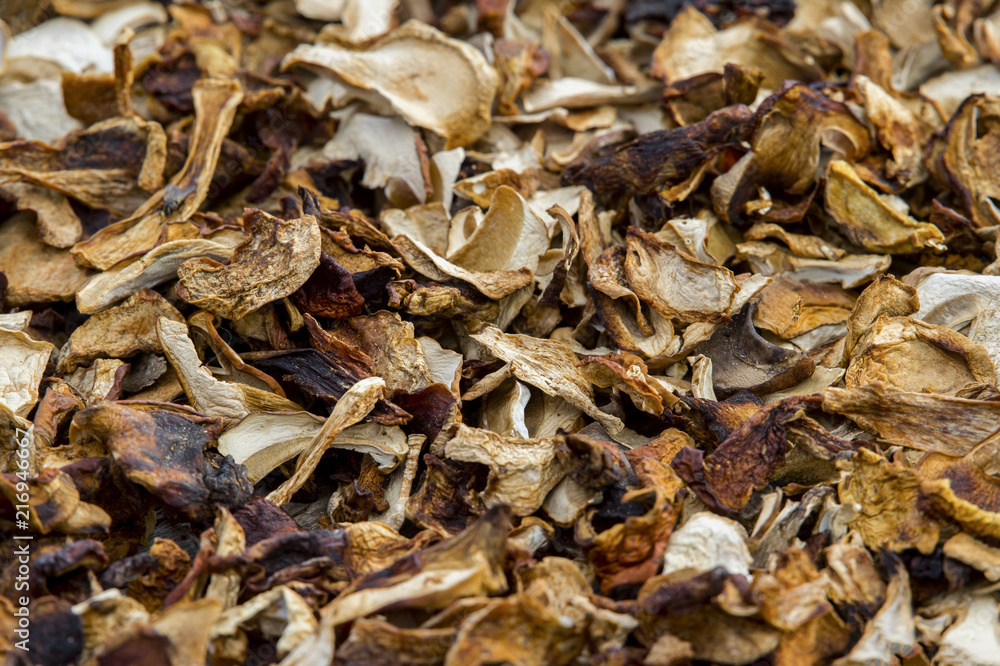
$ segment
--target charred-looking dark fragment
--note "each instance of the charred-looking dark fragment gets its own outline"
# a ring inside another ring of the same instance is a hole
[[[260,495],[254,494],[246,502],[233,512],[233,516],[244,531],[247,547],[251,546],[261,541],[301,530],[292,518],[279,507]]]
[[[344,567],[343,553],[348,545],[348,537],[343,529],[289,532],[263,540],[247,548],[245,555],[246,579],[248,587],[256,592],[261,592],[276,586],[298,580],[321,578],[328,574],[336,578],[343,578],[346,574]],[[215,564],[221,569],[224,561]]]
[[[407,518],[419,526],[445,534],[454,535],[469,526],[482,511],[481,504],[474,489],[475,479],[473,475],[466,472],[464,468],[470,466],[459,463],[447,463],[430,454],[426,454],[423,458],[426,469],[422,485],[409,499],[406,510]]]
[[[629,466],[621,446],[613,442],[604,441],[578,433],[568,435],[557,443],[557,458],[567,471],[567,475],[583,487],[598,490],[621,481],[625,478]]]
[[[401,392],[393,396],[393,403],[413,416],[413,420],[408,423],[408,432],[426,435],[428,442],[433,442],[446,424],[456,419],[459,406],[455,397],[447,386],[440,383],[434,383],[421,390],[410,393]]]
[[[753,491],[762,489],[767,483],[773,471],[783,464],[788,443],[785,424],[799,419],[807,408],[818,408],[823,400],[818,394],[788,398],[762,408],[729,436],[714,452],[706,457],[703,450],[685,447],[674,457],[671,466],[704,503],[720,512],[735,513],[745,506]]]
[[[731,435],[736,429],[761,408],[763,404],[758,397],[747,391],[740,391],[721,401],[699,398],[692,396],[680,396],[681,400],[690,410],[704,421],[704,426],[708,432],[715,436],[717,442],[721,442]]]
[[[763,395],[791,387],[810,377],[815,368],[815,360],[803,353],[790,350],[770,343],[759,334],[752,323],[758,302],[754,300],[749,302],[727,323],[723,324],[713,333],[712,337],[697,348],[697,352],[712,359],[714,391],[722,399],[742,390],[746,390],[756,395]]]
[[[742,67],[733,63],[727,63],[724,68],[724,72],[705,72],[680,81],[672,82],[665,88],[663,95],[663,104],[678,125],[688,125],[705,119],[712,111],[736,104],[751,105],[756,99],[763,75],[761,71],[753,67]]]
[[[356,288],[351,274],[326,253],[321,253],[319,265],[305,283],[296,291],[291,294],[290,299],[299,309],[312,315],[335,318],[358,315],[363,311],[364,299]]]
[[[625,194],[632,195],[653,193],[661,188],[680,184],[685,181],[703,165],[728,147],[736,147],[747,138],[753,113],[745,105],[735,105],[714,112],[702,121],[685,127],[650,132],[601,156],[581,159],[569,165],[562,173],[562,183],[569,185],[585,185],[596,193],[610,195]]]
[[[326,354],[314,349],[295,349],[264,354],[252,361],[254,366],[275,377],[280,381],[294,386],[309,398],[320,400],[331,408],[352,386],[369,375],[354,371],[335,361]],[[384,399],[379,399],[367,420],[386,425],[397,425],[409,422],[413,416],[394,404]]]
[[[159,500],[166,510],[193,521],[208,520],[219,506],[234,509],[242,505],[253,491],[243,467],[237,465],[228,457],[206,457],[204,450],[217,436],[222,424],[221,420],[189,416],[166,410],[139,411],[113,402],[103,402],[77,414],[73,426],[104,442],[129,480],[145,489]]]
[[[76,662],[84,646],[84,626],[80,616],[71,611],[72,605],[66,600],[51,596],[37,598],[31,609],[32,624],[31,629],[31,663],[40,666],[59,666]]]

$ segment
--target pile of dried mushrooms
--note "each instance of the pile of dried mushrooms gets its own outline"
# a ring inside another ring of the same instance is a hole
[[[9,664],[111,666],[587,664],[597,666],[711,664],[1000,665],[1000,5],[994,0],[214,0],[9,0],[0,4],[0,656]],[[30,609],[30,649],[19,634],[22,605]]]

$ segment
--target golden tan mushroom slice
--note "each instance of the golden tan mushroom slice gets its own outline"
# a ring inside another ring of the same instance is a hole
[[[46,303],[56,301],[71,301],[76,293],[86,282],[91,272],[78,266],[70,253],[47,245],[37,238],[31,212],[22,212],[12,216],[0,224],[0,271],[6,276],[7,284],[5,299],[8,305],[19,306],[35,303]]]
[[[243,98],[242,88],[237,80],[202,79],[195,84],[192,91],[195,109],[195,122],[189,142],[188,157],[184,165],[168,184],[153,195],[127,218],[105,227],[89,238],[76,244],[72,250],[74,258],[82,265],[106,270],[128,258],[147,252],[161,240],[162,231],[167,224],[187,220],[198,210],[207,197],[222,148],[222,144],[232,125],[238,105]]]
[[[685,322],[715,322],[723,320],[739,288],[731,271],[722,267],[697,261],[668,243],[662,243],[654,236],[631,227],[628,232],[625,271],[630,286],[639,298],[647,302],[663,316],[676,318]]]
[[[183,323],[183,316],[165,299],[157,293],[150,290],[141,290],[120,305],[97,314],[87,320],[71,334],[69,341],[60,349],[57,368],[60,373],[67,373],[96,358],[127,358],[139,353],[149,352],[160,353],[162,349],[156,331],[156,320],[162,316]]]
[[[205,257],[221,261],[229,261],[236,246],[244,240],[243,234],[224,233],[215,235],[210,239],[182,239],[167,242],[153,249],[134,261],[121,264],[91,277],[76,293],[77,307],[83,314],[94,314],[144,289],[154,287],[176,277],[178,266],[190,258]]]
[[[925,248],[940,251],[945,249],[944,236],[938,228],[932,224],[918,222],[886,201],[872,188],[862,181],[852,166],[844,161],[838,160],[830,163],[827,172],[827,180],[824,196],[827,210],[837,223],[841,231],[854,243],[872,252],[902,254],[915,252]]]
[[[54,347],[51,343],[33,340],[26,332],[0,329],[0,403],[17,417],[26,417],[34,407],[39,397],[39,386],[49,359]]]
[[[363,576],[321,611],[321,626],[332,628],[354,619],[367,616],[387,608],[406,608],[437,609],[444,608],[457,599],[495,594],[507,590],[507,582],[502,570],[506,557],[505,540],[510,527],[510,520],[502,509],[496,508],[487,511],[481,518],[457,535],[405,558],[409,567],[395,567]]]
[[[882,317],[876,319],[852,348],[851,360],[844,378],[847,387],[852,388],[876,382],[907,391],[951,395],[970,385],[996,383],[996,372],[986,349],[963,335],[945,327],[930,325],[910,317]]]
[[[591,583],[574,562],[566,558],[546,557],[524,574],[525,590],[504,599],[490,601],[485,607],[473,613],[461,624],[444,661],[445,666],[483,665],[493,663],[571,663],[582,655],[587,645],[596,650],[619,650],[638,623],[633,617],[596,606],[590,598]],[[504,627],[532,625],[533,631],[520,632],[515,636],[504,631]]]
[[[876,433],[882,439],[893,444],[925,451],[936,451],[955,456],[966,455],[979,443],[996,431],[1000,422],[1000,407],[997,403],[925,393],[904,392],[876,383],[849,389],[827,388],[822,391],[824,411],[845,415],[867,430]]]
[[[786,79],[806,80],[805,72],[788,61],[774,45],[774,40],[778,37],[776,28],[768,24],[749,21],[744,21],[722,30],[717,30],[709,18],[692,6],[685,6],[676,16],[654,52],[652,60],[652,75],[671,83],[709,72],[722,72],[726,64],[758,67],[765,76],[763,85],[774,90]]]
[[[515,515],[524,516],[530,515],[540,508],[548,493],[565,476],[566,471],[557,456],[557,438],[524,439],[504,436],[489,431],[457,424],[449,434],[444,454],[450,459],[486,465],[490,470],[488,488],[483,494],[483,499],[487,506],[503,505],[510,506]]]
[[[292,220],[282,220],[257,209],[247,209],[244,215],[244,226],[248,235],[247,239],[234,249],[232,260],[224,265],[212,259],[202,257],[188,260],[178,267],[178,296],[188,302],[227,319],[239,319],[268,303],[290,295],[305,283],[320,263],[320,232],[317,219],[309,213]]]
[[[842,504],[852,503],[858,507],[849,527],[856,531],[869,549],[877,551],[883,548],[897,552],[913,548],[925,554],[933,552],[939,540],[941,526],[938,521],[921,510],[921,477],[911,468],[892,462],[867,449],[859,449],[838,486],[838,496]]]
[[[914,186],[926,180],[928,173],[923,163],[922,154],[929,140],[932,128],[912,110],[894,97],[877,83],[863,75],[855,77],[854,84],[862,100],[869,118],[878,130],[879,141],[884,147],[892,152],[892,159],[886,162],[886,175],[890,178],[895,178],[907,186]]]

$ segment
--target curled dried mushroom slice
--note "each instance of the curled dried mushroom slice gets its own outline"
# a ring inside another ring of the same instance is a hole
[[[308,214],[292,220],[281,220],[259,210],[249,208],[244,215],[244,225],[248,235],[247,240],[235,248],[230,263],[225,266],[209,258],[188,259],[178,267],[179,282],[177,292],[182,299],[228,319],[239,319],[267,303],[288,296],[304,285],[319,265],[320,257],[320,232],[316,218]]]
[[[470,145],[490,127],[490,108],[499,84],[498,77],[482,55],[468,44],[447,37],[442,33],[418,21],[409,21],[365,51],[354,51],[331,45],[301,45],[284,59],[282,66],[309,65],[330,71],[348,86],[376,93],[411,124],[430,129],[447,139],[450,147]],[[373,71],[381,72],[379,76],[371,77]]]

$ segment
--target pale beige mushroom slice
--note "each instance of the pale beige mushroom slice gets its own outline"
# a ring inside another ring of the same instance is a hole
[[[340,82],[360,92],[375,93],[410,124],[429,129],[446,138],[450,148],[470,145],[490,127],[492,103],[499,85],[499,77],[480,52],[468,44],[448,37],[428,25],[411,20],[365,51],[359,51],[333,45],[300,45],[283,60],[283,70],[295,65],[308,65],[330,73]]]

